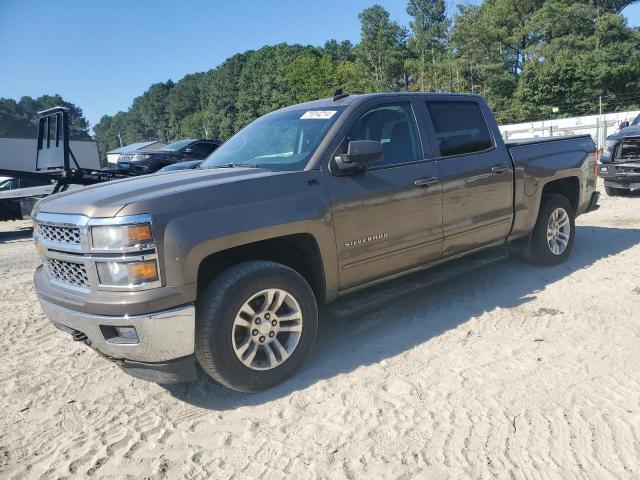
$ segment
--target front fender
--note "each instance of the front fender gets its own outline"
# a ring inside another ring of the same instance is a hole
[[[322,178],[318,170],[279,175],[274,175],[256,180],[232,182],[196,192],[189,192],[161,197],[139,204],[132,204],[121,211],[121,216],[144,211],[153,217],[154,228],[161,266],[163,285],[170,286],[190,285],[197,282],[198,269],[204,259],[215,253],[256,242],[296,234],[307,234],[312,236],[317,244],[324,272],[327,299],[336,295],[338,284],[338,270],[330,204]]]

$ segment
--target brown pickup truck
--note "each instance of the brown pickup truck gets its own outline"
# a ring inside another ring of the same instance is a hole
[[[188,381],[197,376],[198,364],[207,375],[231,389],[248,392],[270,388],[292,375],[312,348],[317,331],[319,305],[331,303],[339,313],[353,311],[354,305],[372,303],[404,289],[397,286],[398,277],[421,270],[445,272],[462,256],[505,249],[522,252],[527,261],[551,266],[566,260],[575,242],[575,217],[597,207],[594,144],[588,135],[505,144],[485,100],[476,95],[390,93],[334,97],[284,108],[257,119],[213,152],[199,168],[115,181],[49,197],[36,206],[34,237],[43,264],[35,272],[35,286],[44,311],[56,326],[96,350],[134,376],[161,383]]]

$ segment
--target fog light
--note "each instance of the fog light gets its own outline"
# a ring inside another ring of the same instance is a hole
[[[118,326],[100,325],[100,329],[106,342],[112,344],[139,344],[139,339],[136,329],[132,326]]]
[[[137,333],[134,327],[114,327],[115,332],[118,337],[123,339],[128,340],[134,341],[134,343],[138,343],[139,339],[138,338]]]

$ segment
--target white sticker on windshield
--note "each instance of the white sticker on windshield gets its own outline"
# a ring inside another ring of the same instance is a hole
[[[299,119],[328,119],[332,117],[337,111],[333,110],[318,110],[314,111],[308,111],[303,114]]]

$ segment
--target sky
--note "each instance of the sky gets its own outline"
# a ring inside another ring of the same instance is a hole
[[[393,20],[408,26],[405,0],[273,0],[269,1],[249,0],[218,1],[204,0],[117,0],[103,1],[81,0],[0,0],[0,97],[19,99],[23,95],[59,94],[80,107],[93,127],[103,115],[127,110],[135,97],[141,95],[152,83],[181,79],[184,75],[213,68],[235,53],[281,42],[320,45],[329,39],[358,41],[360,35],[359,12],[377,2],[389,11]],[[640,25],[640,4],[636,4],[623,11],[632,26]],[[452,3],[477,3],[481,0],[459,0]]]

